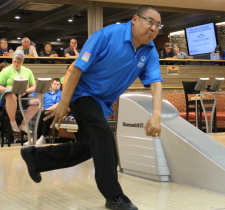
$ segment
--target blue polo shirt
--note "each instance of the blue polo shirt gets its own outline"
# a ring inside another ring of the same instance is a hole
[[[59,102],[60,102],[61,98],[62,91],[60,90],[59,90],[53,94],[51,89],[50,91],[44,94],[44,102],[43,109],[46,109],[50,107]]]
[[[98,104],[100,109],[106,118],[113,113],[112,105],[115,101],[134,81],[138,76],[145,87],[150,87],[150,84],[155,82],[162,81],[159,65],[159,57],[153,41],[147,45],[143,45],[137,52],[132,42],[131,21],[127,22],[129,23],[111,25],[96,32],[87,40],[80,53],[74,65],[82,70],[82,74],[80,79],[74,92],[71,100],[72,102],[78,98],[84,96],[90,96],[94,97]]]

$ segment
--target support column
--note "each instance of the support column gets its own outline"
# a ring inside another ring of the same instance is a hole
[[[102,28],[103,28],[103,10],[102,3],[100,2],[92,2],[93,5],[89,7],[88,8],[88,37],[90,37],[92,33],[93,33]]]

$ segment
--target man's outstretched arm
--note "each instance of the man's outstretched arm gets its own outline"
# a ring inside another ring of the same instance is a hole
[[[161,132],[161,119],[162,101],[162,86],[161,82],[151,83],[151,90],[153,98],[153,114],[147,122],[144,129],[147,136],[151,136],[153,137],[160,136]]]
[[[73,66],[71,73],[66,75],[64,81],[67,80],[67,83],[65,87],[63,88],[61,100],[55,109],[48,112],[46,113],[49,114],[44,120],[46,120],[52,117],[52,113],[54,115],[54,119],[50,127],[53,128],[58,118],[58,125],[57,129],[61,128],[60,127],[63,116],[68,116],[68,110],[71,99],[74,91],[78,83],[82,73],[81,69],[80,69],[77,67]]]

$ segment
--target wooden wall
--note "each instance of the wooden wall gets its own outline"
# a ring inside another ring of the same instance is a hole
[[[54,78],[59,78],[59,79],[64,76],[67,70],[67,66],[70,64],[24,64],[24,66],[32,70],[32,71],[34,75],[35,79],[42,78],[49,78],[49,77],[53,79]]]
[[[167,66],[165,65],[161,65],[160,67],[163,80],[163,84],[162,82],[164,88],[177,89],[182,88],[182,81],[198,81],[199,78],[203,78],[206,77],[210,78],[210,80],[208,84],[211,84],[216,77],[225,77],[225,66],[219,66],[199,65],[184,65],[179,66],[179,75],[167,75]],[[139,79],[135,79],[137,80],[133,83],[131,87],[142,87],[142,83]]]

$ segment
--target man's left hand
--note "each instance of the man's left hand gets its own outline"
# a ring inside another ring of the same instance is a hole
[[[158,116],[153,114],[147,122],[144,129],[145,129],[145,132],[147,136],[149,136],[156,137],[161,135],[161,117]]]

